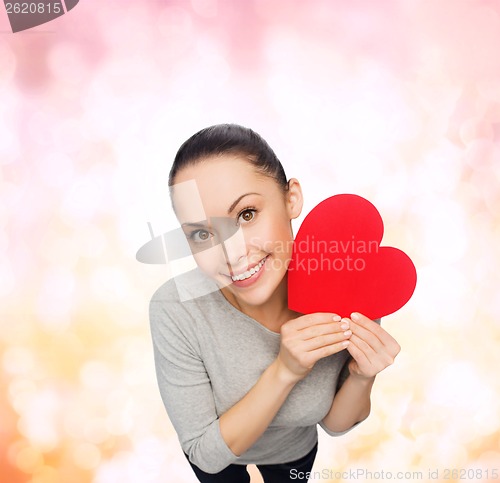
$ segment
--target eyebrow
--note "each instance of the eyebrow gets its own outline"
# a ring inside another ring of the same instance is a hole
[[[194,227],[207,228],[208,225],[206,223],[196,222],[188,223],[190,222],[186,223],[182,223],[181,226],[184,227]]]
[[[250,192],[244,194],[239,197],[232,203],[227,212],[228,215],[232,214],[231,213],[240,201],[245,197],[251,195],[256,195],[263,196],[259,193],[254,192]]]
[[[243,198],[250,195],[254,195],[263,196],[262,194],[254,192],[250,192],[244,194],[239,197],[232,203],[227,212],[228,215],[230,215],[234,209]],[[206,223],[198,222],[193,222],[191,223],[182,223],[181,226],[184,227],[188,226],[193,227],[197,227],[206,228],[207,224]]]

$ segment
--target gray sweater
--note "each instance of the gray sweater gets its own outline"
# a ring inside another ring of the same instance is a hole
[[[158,385],[164,405],[183,449],[190,461],[207,473],[218,473],[230,464],[276,464],[295,460],[307,454],[318,440],[317,423],[331,436],[338,436],[350,431],[331,432],[321,421],[329,411],[339,382],[346,378],[349,355],[346,350],[318,361],[311,372],[294,387],[264,433],[248,450],[238,457],[228,447],[221,435],[218,418],[248,393],[263,372],[278,355],[281,335],[268,329],[230,304],[212,282],[196,269],[166,281],[154,294],[150,303],[150,321]]]

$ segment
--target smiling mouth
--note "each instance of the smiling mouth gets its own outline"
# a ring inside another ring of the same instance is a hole
[[[249,278],[255,274],[259,272],[262,267],[267,259],[269,255],[268,255],[260,261],[257,265],[246,271],[238,275],[231,276],[232,281],[241,281]]]

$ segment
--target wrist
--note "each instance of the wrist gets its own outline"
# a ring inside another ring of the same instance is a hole
[[[296,383],[300,381],[301,377],[293,373],[281,362],[279,358],[276,358],[269,367],[269,369],[271,372],[272,376],[276,383],[284,387],[293,388]]]
[[[352,383],[357,383],[355,384],[366,386],[372,386],[375,380],[375,376],[365,376],[354,372],[350,372],[348,378],[349,379],[350,379]]]

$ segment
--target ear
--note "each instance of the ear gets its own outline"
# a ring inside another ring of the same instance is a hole
[[[299,181],[295,178],[291,178],[288,182],[288,189],[286,193],[286,205],[288,214],[290,219],[294,219],[298,217],[302,210],[303,205],[303,201],[302,190]]]

